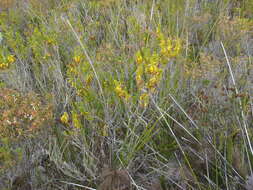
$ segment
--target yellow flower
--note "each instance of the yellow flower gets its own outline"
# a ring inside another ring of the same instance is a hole
[[[152,90],[157,84],[158,84],[159,80],[157,76],[153,76],[155,77],[150,78],[148,82],[148,88]]]
[[[115,84],[115,89],[114,89],[117,95],[121,98],[126,100],[130,98],[130,95],[126,92],[127,91],[123,89],[121,84],[119,84],[121,83],[115,80],[114,82]]]
[[[62,123],[63,123],[67,124],[69,120],[69,116],[67,112],[64,112],[64,113],[61,117],[60,119]]]
[[[173,39],[169,38],[168,37],[167,42],[166,46],[167,44],[167,49],[168,51],[172,50],[173,43],[174,43]]]
[[[86,79],[85,84],[86,86],[90,86],[91,83],[93,79],[93,75],[91,74],[89,74]]]
[[[164,57],[165,56],[167,55],[167,51],[166,47],[161,47],[161,53]]]
[[[73,59],[75,63],[80,63],[81,61],[81,56],[74,56]]]
[[[2,69],[3,70],[8,68],[9,67],[9,63],[0,63],[0,69]]]
[[[146,108],[149,102],[149,97],[148,93],[144,93],[140,96],[139,101],[140,99],[140,106],[145,108],[145,106]]]
[[[46,43],[47,41],[47,45],[48,43],[50,45],[55,43],[54,39],[49,39],[51,38],[47,39]]]
[[[142,76],[139,74],[136,75],[136,80],[137,82],[142,80]]]
[[[136,70],[136,75],[135,80],[136,78],[137,87],[140,88],[142,87],[144,82],[142,77],[144,73],[143,71],[144,69],[143,70],[144,66],[143,65],[139,65]]]
[[[121,95],[123,92],[123,90],[121,86],[119,85],[118,84],[115,88],[115,92],[119,95]]]
[[[143,62],[143,58],[140,51],[139,50],[136,54],[136,63],[138,64],[142,64]]]
[[[75,128],[79,128],[80,129],[81,128],[81,124],[79,120],[78,115],[77,113],[72,113],[72,117],[73,123]]]
[[[159,72],[159,68],[155,65],[150,65],[147,69],[147,73],[154,75],[158,74]]]
[[[11,64],[14,62],[15,62],[15,58],[14,55],[9,55],[7,58],[8,63]]]

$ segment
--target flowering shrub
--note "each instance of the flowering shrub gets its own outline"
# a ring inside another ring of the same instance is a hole
[[[44,125],[52,119],[52,110],[50,105],[43,105],[42,101],[35,93],[30,93],[25,96],[23,96],[17,91],[5,88],[1,88],[0,93],[0,137],[3,138],[20,139],[18,138],[30,137],[36,134],[42,127]]]
[[[137,67],[136,72],[136,77],[135,77],[138,90],[142,93],[139,98],[141,107],[147,107],[149,100],[149,95],[155,92],[162,78],[163,72],[167,63],[177,56],[178,56],[182,48],[182,43],[180,39],[176,39],[166,38],[164,34],[162,33],[159,27],[156,32],[157,39],[158,43],[158,47],[156,51],[151,52],[151,49],[142,49],[136,53],[136,63]]]
[[[19,143],[28,138],[35,137],[38,132],[43,129],[43,126],[52,120],[52,108],[50,104],[43,105],[42,101],[43,100],[33,93],[30,93],[25,96],[14,90],[6,88],[0,88],[0,173],[11,167],[16,165],[22,158],[22,144]]]
[[[139,94],[139,102],[141,107],[147,107],[149,100],[149,96],[154,93],[157,89],[162,78],[163,71],[165,71],[166,65],[174,58],[178,56],[182,48],[182,43],[180,39],[166,38],[164,34],[162,33],[159,27],[156,32],[156,40],[157,42],[155,51],[150,48],[143,48],[135,53],[135,57],[136,69],[135,74],[135,78],[137,89],[137,93],[132,95]],[[114,80],[115,86],[114,91],[119,97],[125,100],[129,99],[130,96],[127,91],[123,86],[121,82]]]

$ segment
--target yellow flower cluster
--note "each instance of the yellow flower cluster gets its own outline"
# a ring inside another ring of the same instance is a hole
[[[144,59],[139,50],[136,54],[136,61],[137,65],[136,74],[136,80],[138,88],[141,89],[145,87],[149,87],[147,88],[151,90],[157,85],[154,83],[158,82],[161,75],[162,71],[159,67],[160,59],[158,55],[158,54],[155,53],[150,56],[149,55],[145,55],[145,61]],[[143,75],[145,75],[148,80],[149,78],[148,83],[145,84]],[[149,84],[148,86],[146,85]]]
[[[0,70],[4,70],[9,68],[11,64],[15,62],[15,58],[14,55],[10,55],[8,56],[6,57],[8,58],[4,58],[4,59],[0,61]]]
[[[149,100],[149,96],[152,92],[153,94],[157,88],[157,87],[160,82],[162,77],[162,73],[164,69],[164,63],[168,63],[168,59],[169,60],[177,56],[180,52],[182,48],[180,39],[173,40],[169,38],[166,39],[160,29],[161,28],[158,28],[156,34],[157,34],[158,42],[158,51],[151,53],[151,50],[142,50],[137,52],[135,56],[135,61],[137,66],[136,71],[136,77],[135,77],[138,90],[142,92],[139,98],[140,104],[145,108],[148,104]]]
[[[163,33],[162,33],[160,28],[158,26],[156,33],[158,38],[160,50],[160,53],[162,57],[165,62],[165,64],[167,60],[175,57],[178,56],[182,48],[182,43],[180,39],[174,39],[168,38],[166,39]]]
[[[122,84],[118,81],[114,80],[115,89],[114,87],[114,89],[117,95],[124,100],[128,100],[130,97],[130,96],[127,91],[123,88]]]
[[[137,65],[136,74],[136,82],[137,86],[140,91],[145,91],[145,93],[142,93],[139,98],[140,103],[142,107],[146,107],[148,105],[149,99],[149,94],[147,93],[153,93],[158,85],[161,79],[162,70],[159,65],[160,65],[160,58],[158,54],[154,53],[150,55],[148,53],[144,55],[139,50],[136,54],[136,61]]]

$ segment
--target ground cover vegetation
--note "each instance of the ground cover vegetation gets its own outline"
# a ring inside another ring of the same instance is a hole
[[[202,190],[237,189],[250,190],[253,186],[253,150],[252,146],[253,134],[253,59],[253,0],[73,0],[0,0],[0,190],[77,190],[81,189],[116,190],[144,189],[157,190],[197,189]]]

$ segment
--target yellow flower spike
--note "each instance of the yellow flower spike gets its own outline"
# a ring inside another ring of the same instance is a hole
[[[64,112],[64,113],[61,117],[60,119],[62,123],[67,124],[69,120],[69,116],[67,112]]]
[[[73,59],[75,63],[80,63],[81,61],[81,56],[74,56]]]

